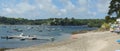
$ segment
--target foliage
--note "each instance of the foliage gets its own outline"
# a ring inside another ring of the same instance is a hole
[[[116,21],[116,17],[114,17],[106,16],[105,18],[105,22],[108,23],[114,23]]]
[[[104,30],[109,30],[110,26],[108,23],[104,23],[103,25],[102,23],[101,29]]]
[[[115,13],[116,15],[116,17],[120,17],[120,0],[112,0],[110,3],[109,9],[110,7],[108,14],[111,15]]]
[[[0,16],[0,24],[14,25],[20,25],[18,24],[27,25],[43,25],[41,24],[50,25],[54,26],[52,25],[66,26],[74,26],[87,25],[90,27],[100,27],[104,21],[104,19],[81,19],[69,18],[65,17],[67,18],[56,18],[42,19],[30,20],[22,18],[9,18],[2,16]]]
[[[80,33],[85,33],[89,31],[90,30],[83,30],[79,31],[76,31],[72,32],[72,35]]]
[[[10,48],[0,48],[0,51],[4,51],[10,49]],[[11,48],[11,49],[12,49],[13,48]]]

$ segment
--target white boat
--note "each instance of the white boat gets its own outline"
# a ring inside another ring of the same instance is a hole
[[[12,36],[1,37],[1,38],[8,39],[19,39],[26,40],[24,39],[34,40],[38,38],[35,36],[28,35],[24,35],[22,32],[20,35],[16,35]]]
[[[19,35],[8,36],[0,37],[3,39],[14,39],[27,40],[47,40],[54,41],[55,40],[54,37],[37,37],[34,35],[35,36],[29,35],[25,35],[22,33]]]

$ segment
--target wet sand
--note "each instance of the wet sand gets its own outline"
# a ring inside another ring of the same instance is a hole
[[[120,44],[115,41],[119,39],[120,39],[120,35],[116,34],[117,33],[112,33],[108,31],[100,32],[95,32],[91,31],[91,32],[84,33],[76,34],[72,36],[71,37],[71,38],[61,42],[47,43],[49,44],[41,45],[34,46],[23,48],[19,48],[8,50],[6,51],[111,51],[120,50]]]

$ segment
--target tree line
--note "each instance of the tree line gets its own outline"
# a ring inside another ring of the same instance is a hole
[[[65,17],[67,18],[54,18],[44,19],[40,19],[32,20],[21,18],[10,18],[2,16],[0,16],[0,24],[11,25],[42,25],[42,24],[54,26],[75,26],[88,25],[90,27],[99,27],[103,24],[104,20],[105,19],[81,19],[69,18]]]

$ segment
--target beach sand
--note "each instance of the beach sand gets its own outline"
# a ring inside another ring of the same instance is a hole
[[[44,45],[30,46],[32,47],[19,48],[8,50],[6,51],[113,51],[120,50],[120,44],[115,41],[119,39],[120,39],[120,35],[116,34],[117,33],[112,33],[108,31],[100,32],[94,32],[92,31],[90,32],[78,34],[74,34],[76,35],[71,36],[71,38],[65,41],[59,42],[55,43],[57,42],[51,43],[49,43]]]

